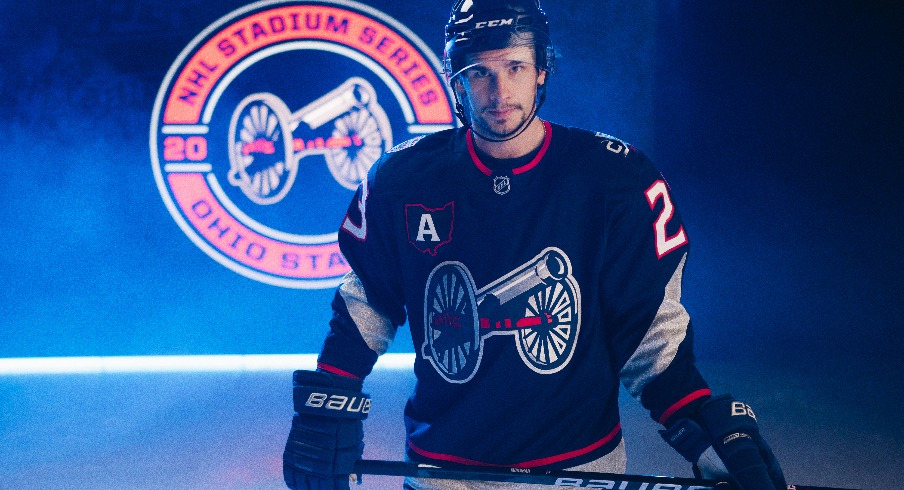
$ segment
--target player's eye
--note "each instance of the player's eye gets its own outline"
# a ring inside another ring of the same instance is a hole
[[[510,76],[516,76],[521,77],[532,73],[531,66],[530,64],[518,62],[510,65],[508,68]]]
[[[489,74],[488,70],[482,67],[478,67],[470,70],[470,77],[473,78],[483,78],[488,76]]]

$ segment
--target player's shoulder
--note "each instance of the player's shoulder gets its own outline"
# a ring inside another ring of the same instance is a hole
[[[395,186],[421,174],[428,168],[434,168],[433,164],[440,160],[439,155],[448,155],[450,146],[455,136],[455,129],[447,129],[433,133],[414,137],[397,144],[386,151],[370,170],[371,177],[373,181],[379,180]]]
[[[569,140],[568,146],[572,149],[571,159],[581,165],[581,172],[594,177],[590,180],[601,181],[613,186],[630,185],[639,178],[643,180],[659,173],[655,166],[645,153],[633,145],[620,138],[604,132],[577,128],[568,128]]]
[[[456,131],[455,129],[451,128],[432,133],[411,138],[396,145],[386,151],[386,157],[394,160],[412,158],[416,158],[437,151],[451,143]]]
[[[615,157],[629,160],[642,159],[646,157],[639,149],[619,138],[604,132],[578,128],[568,128],[572,141],[574,145],[592,153],[604,157]]]

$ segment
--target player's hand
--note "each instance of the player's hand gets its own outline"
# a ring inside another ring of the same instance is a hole
[[[295,412],[283,456],[283,470],[285,482],[289,488],[297,490],[349,490],[349,476],[354,470],[354,464],[361,458],[363,451],[363,422],[370,410],[370,396],[361,393],[362,380],[316,371],[296,371],[293,376],[293,399]]]
[[[731,395],[721,395],[705,402],[693,419],[679,419],[666,430],[661,431],[662,438],[694,465],[694,472],[698,477],[721,480],[728,479],[740,490],[785,490],[787,485],[780,466],[769,447],[760,435],[754,412],[745,403],[734,400]]]

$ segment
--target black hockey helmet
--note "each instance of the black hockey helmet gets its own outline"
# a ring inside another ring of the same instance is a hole
[[[555,56],[550,38],[547,18],[538,0],[457,0],[453,8],[445,28],[444,71],[447,78],[451,81],[465,66],[465,57],[469,54],[484,51],[522,45],[534,45],[536,56],[536,65],[542,70],[549,72],[553,71]]]

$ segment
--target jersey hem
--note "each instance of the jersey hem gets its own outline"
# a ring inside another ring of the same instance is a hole
[[[524,468],[535,468],[553,465],[566,461],[586,456],[620,440],[621,426],[618,422],[615,427],[605,436],[587,446],[571,451],[541,458],[508,464],[492,463],[476,460],[455,455],[429,451],[419,447],[412,442],[410,438],[406,441],[411,453],[434,462],[445,462],[468,466]]]

